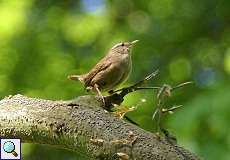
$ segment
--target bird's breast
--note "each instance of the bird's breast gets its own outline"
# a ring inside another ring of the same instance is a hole
[[[122,55],[121,59],[120,64],[117,65],[121,65],[124,71],[129,71],[131,68],[131,56],[128,54],[124,54],[126,55]]]
[[[131,56],[127,54],[120,56],[120,59],[118,58],[117,62],[114,63],[114,73],[118,73],[116,74],[116,78],[114,77],[113,81],[110,87],[112,87],[109,89],[115,88],[119,85],[127,80],[132,68],[132,65]]]
[[[121,80],[121,82],[119,83],[121,83],[127,80],[128,77],[132,69],[132,65],[131,56],[128,54],[123,57],[122,56],[123,60],[122,60],[120,65],[122,66],[123,70],[123,74]]]

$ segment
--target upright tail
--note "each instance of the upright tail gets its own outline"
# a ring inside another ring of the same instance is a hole
[[[73,80],[78,80],[82,83],[84,83],[84,79],[82,75],[70,75],[69,74],[68,79]]]

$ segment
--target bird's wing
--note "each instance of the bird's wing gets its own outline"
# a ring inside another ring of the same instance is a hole
[[[103,70],[104,70],[109,67],[112,63],[111,60],[111,56],[108,55],[106,56],[97,63],[91,70],[91,71],[84,76],[85,86],[89,86],[91,82],[91,81],[97,74]]]

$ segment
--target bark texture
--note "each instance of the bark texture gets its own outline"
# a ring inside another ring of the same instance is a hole
[[[169,143],[168,141],[152,133],[146,131],[138,127],[113,116],[109,113],[104,111],[101,106],[101,102],[94,96],[82,96],[70,101],[53,101],[34,98],[30,98],[20,95],[16,95],[7,97],[0,101],[0,137],[10,138],[15,137],[21,138],[25,142],[45,144],[56,146],[77,152],[81,152],[88,159],[117,159],[126,158],[139,160],[196,160],[200,158],[185,149],[174,144]]]

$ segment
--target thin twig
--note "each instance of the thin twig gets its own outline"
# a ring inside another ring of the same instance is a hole
[[[125,95],[126,95],[137,90],[141,90],[137,88],[139,87],[145,83],[147,81],[151,79],[157,75],[159,71],[160,70],[156,70],[156,71],[152,73],[147,76],[142,80],[138,82],[131,86],[120,89],[112,92],[112,94],[108,96],[104,97],[105,103],[104,108],[107,110],[111,110],[112,106],[112,104],[118,104],[118,105],[122,103],[124,99],[123,99]],[[156,89],[155,86],[154,88]]]
[[[164,102],[164,97],[168,97],[171,96],[171,92],[175,90],[176,89],[184,87],[184,86],[193,83],[191,82],[186,82],[179,84],[174,87],[169,86],[171,85],[166,84],[162,85],[163,86],[158,88],[157,97],[157,107],[152,116],[153,117],[151,118],[156,120],[156,131],[159,132],[159,130],[161,127],[161,119],[163,115],[163,114],[167,112],[168,113],[172,112],[177,109],[181,107],[182,106],[178,106],[172,107],[168,109],[163,108]]]
[[[153,114],[152,116],[152,120],[154,120],[158,112],[158,107]]]
[[[186,85],[194,83],[191,81],[187,81],[189,82],[186,82],[179,84],[176,86],[171,89],[174,90],[185,86]]]
[[[179,106],[174,106],[170,108],[163,108],[162,111],[164,113],[171,112],[178,109],[182,107],[184,105],[177,105]]]
[[[159,73],[159,70],[157,70],[153,72],[147,76],[142,80],[138,82],[131,86],[119,89],[113,92],[114,93],[115,93],[126,90],[130,90],[131,92],[132,89],[136,90],[134,89],[139,90],[137,88],[142,85],[147,81],[148,81],[154,77]],[[158,89],[154,87],[152,88],[148,88],[151,89]]]

